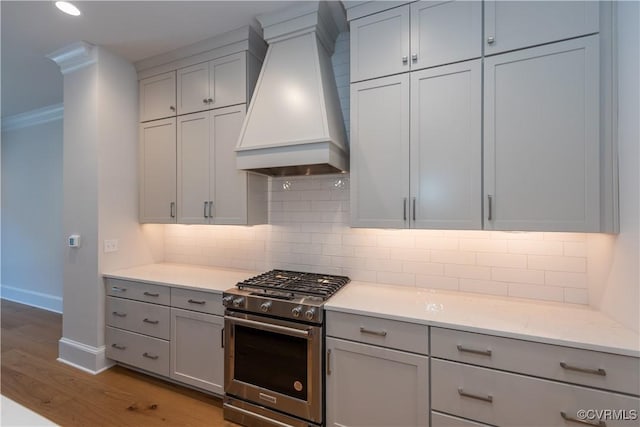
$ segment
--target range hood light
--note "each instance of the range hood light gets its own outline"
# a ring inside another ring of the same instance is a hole
[[[76,16],[80,16],[81,14],[80,10],[74,5],[72,3],[65,1],[56,1],[55,4],[56,7],[63,12],[69,15]]]

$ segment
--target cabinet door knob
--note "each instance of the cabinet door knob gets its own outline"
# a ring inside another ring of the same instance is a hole
[[[489,36],[487,39],[487,43],[491,45],[495,43],[495,38],[493,36]]]
[[[170,110],[175,112],[175,110],[176,110],[174,106],[169,106],[169,108]]]
[[[208,99],[204,98],[206,99],[203,99],[203,103],[206,104],[208,103]]]
[[[408,58],[407,56],[403,56],[402,58],[402,62],[403,64],[407,64],[408,62]]]
[[[413,55],[412,53],[412,60],[413,62],[417,62],[418,56],[415,52]]]
[[[213,99],[211,98],[209,98],[207,99],[208,103],[213,103]]]

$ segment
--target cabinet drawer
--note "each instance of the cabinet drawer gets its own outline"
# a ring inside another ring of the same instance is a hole
[[[147,283],[108,278],[106,281],[107,291],[107,295],[114,296],[141,301],[165,305],[169,305],[170,299],[170,288],[165,286],[149,284]]]
[[[368,343],[385,347],[422,354],[428,354],[428,330],[426,326],[398,321],[329,311],[327,315],[327,336]]]
[[[166,341],[110,327],[106,327],[106,356],[111,359],[136,367],[165,376],[169,376],[169,367],[170,343]]]
[[[625,410],[628,418],[632,418],[639,411],[640,399],[633,397],[509,373],[431,358],[432,398],[432,409],[494,425],[515,426],[565,426],[575,424],[564,419],[568,418],[577,419],[579,410]],[[605,426],[636,426],[638,421],[608,419]]]
[[[112,297],[107,297],[106,306],[106,321],[107,325],[140,333],[163,339],[169,339],[170,335],[170,308],[168,307]]]
[[[222,305],[222,295],[218,293],[205,292],[178,288],[171,288],[171,306],[196,311],[212,314],[220,315],[224,315],[224,309]]]
[[[488,425],[464,419],[432,411],[431,414],[431,427],[489,427]]]
[[[636,395],[640,395],[640,362],[638,358],[520,340],[439,328],[431,328],[431,354],[435,357],[462,362],[567,382]]]

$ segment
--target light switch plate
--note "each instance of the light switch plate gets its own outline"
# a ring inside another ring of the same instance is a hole
[[[104,242],[104,251],[105,253],[116,252],[118,251],[118,239],[105,239]]]

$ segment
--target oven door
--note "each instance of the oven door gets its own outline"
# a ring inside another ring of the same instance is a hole
[[[318,423],[322,423],[322,327],[275,319],[256,315],[227,311],[225,315],[225,393],[251,402]]]

